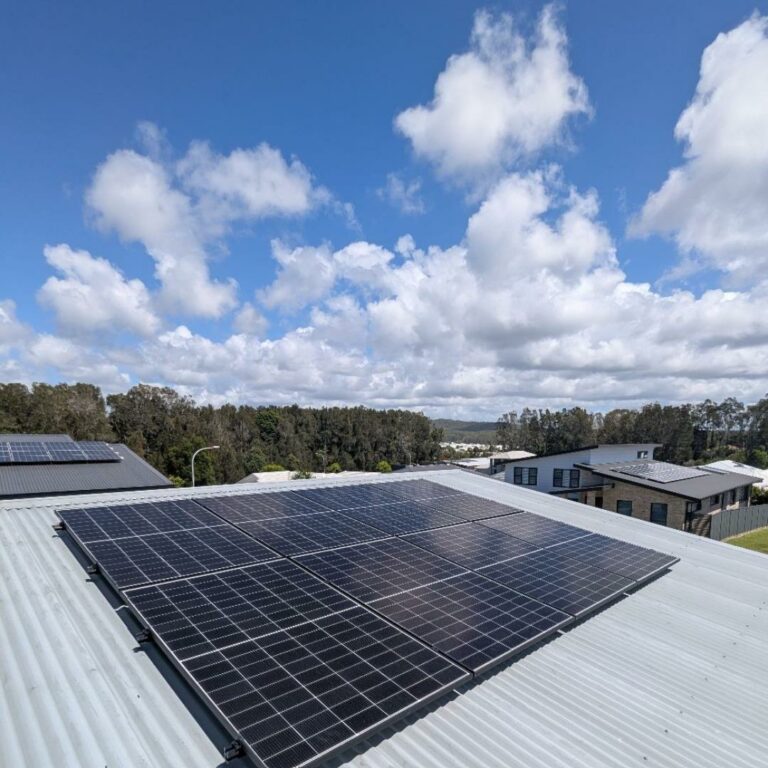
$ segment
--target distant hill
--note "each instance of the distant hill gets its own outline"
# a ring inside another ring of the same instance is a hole
[[[458,442],[496,444],[496,422],[478,422],[447,419],[433,419],[432,423],[437,427],[443,429],[443,440],[447,442]]]

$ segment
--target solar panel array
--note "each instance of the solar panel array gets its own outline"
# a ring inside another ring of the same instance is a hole
[[[250,754],[269,768],[292,768],[316,763],[337,750],[541,640],[670,567],[674,558],[420,479],[396,482],[270,492],[68,510],[58,513],[67,530],[128,603],[168,656]]]
[[[120,457],[107,443],[92,441],[79,442],[71,441],[15,441],[11,442],[1,441],[0,446],[0,464],[37,464],[60,463],[89,463],[116,462],[120,461]]]
[[[616,471],[630,476],[650,480],[661,483],[665,483],[705,476],[709,473],[698,469],[671,464],[664,462],[647,461],[633,464],[626,464],[616,467]]]

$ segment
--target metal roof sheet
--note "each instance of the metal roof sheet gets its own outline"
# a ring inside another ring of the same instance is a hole
[[[118,490],[170,487],[171,482],[155,469],[123,444],[112,445],[122,459],[118,462],[43,464],[12,464],[0,466],[0,499],[27,496],[38,496]]]
[[[332,760],[330,765],[354,768],[579,768],[654,766],[739,767],[766,764],[768,752],[768,559],[763,555],[464,472],[429,473],[429,479],[681,557],[668,574],[514,662]],[[210,488],[0,502],[0,766],[162,767],[209,768],[220,765],[226,736],[151,644],[137,651],[129,616],[84,570],[75,551],[51,529],[55,508],[102,502],[211,494]],[[254,486],[226,486],[215,492],[250,493]]]

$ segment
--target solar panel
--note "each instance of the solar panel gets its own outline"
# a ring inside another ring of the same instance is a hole
[[[314,763],[448,690],[468,677],[465,671],[364,608],[356,607],[178,663],[246,747],[249,753],[268,768],[289,768]]]
[[[616,466],[615,471],[631,476],[650,480],[661,483],[666,483],[706,476],[708,472],[697,469],[663,462],[653,462],[649,461]]]
[[[547,547],[589,534],[586,530],[527,512],[519,512],[507,516],[478,521],[478,524],[498,530],[531,543],[539,547]]]
[[[405,534],[417,531],[443,527],[462,523],[463,519],[454,515],[427,506],[419,502],[400,502],[393,504],[381,505],[364,509],[352,509],[345,512],[351,517],[375,527],[389,534]]]
[[[412,501],[436,498],[442,498],[455,495],[464,495],[461,491],[456,490],[435,482],[429,481],[422,479],[414,479],[395,482],[388,482],[385,487],[388,493],[394,496],[397,500],[406,501]]]
[[[386,535],[379,530],[337,512],[326,512],[302,516],[262,521],[245,522],[240,524],[240,528],[284,555],[291,556],[382,538]]]
[[[97,541],[84,544],[84,548],[98,565],[101,572],[119,589],[254,563],[276,558],[276,554],[246,534],[229,525],[223,523],[214,527],[175,531],[168,534],[156,534]]]
[[[237,524],[248,521],[255,521],[310,514],[327,510],[323,506],[292,492],[252,493],[251,494],[196,498],[198,503],[228,521]]]
[[[461,493],[436,499],[423,500],[422,504],[456,516],[468,521],[472,521],[507,515],[521,511],[517,508],[468,494]]]
[[[169,649],[182,661],[189,658],[347,609],[355,605],[348,598],[288,560],[282,559],[261,564],[127,591],[125,596],[147,626],[162,636]]]
[[[471,523],[464,524],[403,536],[403,540],[420,547],[469,569],[475,569],[535,551],[537,547],[533,544],[492,529]]]
[[[632,581],[620,575],[597,568],[587,563],[560,554],[557,549],[542,550],[480,569],[480,573],[514,590],[574,616],[584,614],[617,597],[633,586]]]
[[[328,488],[302,489],[295,491],[296,495],[302,499],[320,504],[327,510],[336,511],[371,506],[379,504],[391,503],[397,499],[385,489],[384,484],[379,485],[355,486],[347,486]]]
[[[373,602],[371,607],[455,661],[478,673],[518,652],[571,621],[572,616],[518,593],[477,573],[465,573],[446,580]]]
[[[666,554],[597,534],[592,534],[557,546],[554,550],[570,557],[587,562],[602,569],[616,573],[636,581],[642,581],[670,567],[678,559]]]
[[[0,464],[82,463],[91,462],[115,462],[120,461],[119,455],[104,442],[92,441],[77,442],[71,441],[3,441],[0,445]]]
[[[191,499],[181,499],[141,503],[137,504],[108,506],[63,510],[57,512],[64,525],[83,542],[132,536],[139,536],[155,533],[165,533],[223,524],[219,518],[198,505]]]
[[[325,580],[354,597],[364,602],[368,602],[419,586],[423,586],[465,572],[461,567],[400,539],[392,538],[369,544],[357,545],[298,557],[297,561]]]

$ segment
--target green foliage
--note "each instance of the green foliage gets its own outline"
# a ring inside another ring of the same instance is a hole
[[[752,486],[751,491],[751,503],[755,505],[768,504],[768,488],[761,488],[756,486]]]
[[[338,473],[342,472],[342,465],[338,462],[334,462],[327,466],[326,472],[330,473]]]
[[[763,469],[768,468],[768,451],[762,448],[756,448],[751,451],[750,458],[750,463],[759,468]]]
[[[382,473],[392,473],[392,467],[390,463],[385,460],[379,460],[376,465],[376,471]]]
[[[296,480],[305,479],[310,479],[313,477],[312,473],[308,470],[298,470],[292,475],[292,479]]]
[[[285,471],[285,467],[280,464],[276,463],[269,463],[264,465],[261,471],[266,472],[274,472]]]

